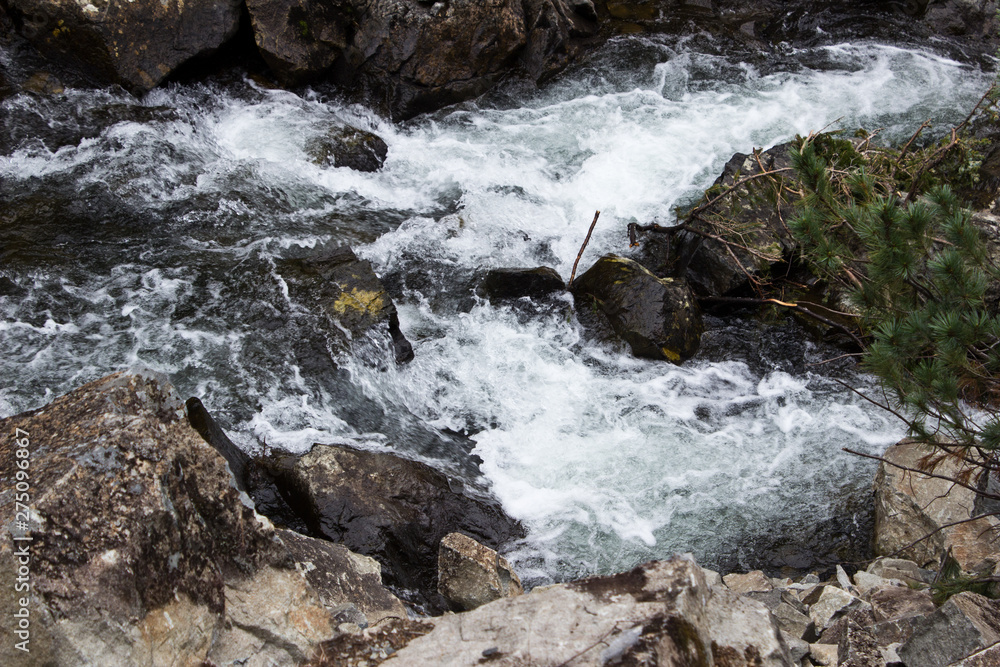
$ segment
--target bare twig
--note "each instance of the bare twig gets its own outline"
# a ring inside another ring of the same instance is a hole
[[[600,214],[599,210],[596,212],[587,234],[574,263],[570,278],[567,288],[571,288],[573,283],[579,262],[585,249],[588,244]]]
[[[974,487],[968,484],[947,476],[902,465],[889,460],[881,456],[867,454],[853,450],[849,448],[843,448],[843,451],[866,458],[877,460],[902,470],[932,478],[940,479],[965,488],[985,498],[993,500],[1000,500],[1000,495],[989,493],[985,491],[981,491]]]
[[[698,299],[699,303],[729,303],[739,305],[761,305],[774,304],[794,310],[834,328],[848,335],[860,348],[864,349],[865,345],[855,333],[843,325],[810,310],[799,304],[786,302],[771,298],[723,297],[702,297]]]

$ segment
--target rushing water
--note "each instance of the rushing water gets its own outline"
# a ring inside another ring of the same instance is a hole
[[[246,82],[170,85],[138,100],[113,92],[70,90],[53,97],[17,96],[2,102],[10,137],[0,160],[0,417],[36,407],[88,380],[126,367],[143,366],[167,373],[183,395],[199,395],[243,447],[266,444],[302,452],[313,442],[348,443],[423,458],[490,488],[530,532],[511,554],[532,583],[621,568],[682,549],[720,567],[814,563],[800,535],[826,541],[844,538],[873,471],[840,447],[878,451],[902,435],[900,425],[841,387],[836,378],[871,391],[870,381],[844,366],[811,365],[835,354],[791,329],[711,320],[702,354],[680,367],[638,359],[585,338],[567,303],[491,305],[472,294],[474,280],[490,267],[550,265],[567,277],[595,209],[603,213],[582,265],[609,251],[627,253],[625,227],[631,221],[672,220],[672,210],[711,183],[729,156],[830,126],[880,128],[886,140],[898,140],[928,117],[942,124],[960,119],[988,85],[988,75],[926,52],[875,44],[847,44],[782,53],[781,58],[751,67],[710,44],[634,38],[611,43],[593,59],[539,90],[511,85],[479,101],[398,126],[322,95],[300,96]],[[280,261],[345,243],[371,262],[395,294],[403,331],[414,344],[416,359],[404,367],[389,365],[378,342],[333,358],[304,308],[290,299]],[[309,159],[309,144],[345,122],[373,130],[389,144],[388,160],[377,174],[319,166]]]

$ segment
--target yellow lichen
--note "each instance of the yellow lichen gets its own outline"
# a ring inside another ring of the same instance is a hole
[[[681,358],[677,352],[666,347],[661,347],[661,351],[664,356],[669,360],[673,362],[679,362]]]
[[[362,290],[354,288],[349,291],[343,291],[333,305],[334,311],[339,314],[343,314],[350,310],[369,312],[376,313],[385,307],[385,296],[384,292],[372,290]]]

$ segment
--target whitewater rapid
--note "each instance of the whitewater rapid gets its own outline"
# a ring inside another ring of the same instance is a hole
[[[580,270],[605,252],[627,253],[627,223],[672,222],[675,210],[710,185],[730,156],[827,128],[879,130],[883,141],[899,141],[927,118],[941,127],[962,119],[993,76],[928,52],[866,42],[792,51],[761,68],[698,41],[634,38],[613,41],[589,61],[539,89],[512,83],[482,99],[398,125],[325,95],[268,90],[251,81],[169,85],[137,101],[112,91],[69,90],[53,99],[21,95],[3,101],[5,112],[22,119],[26,135],[0,162],[5,222],[0,280],[0,417],[37,407],[80,384],[119,369],[140,366],[167,373],[183,395],[198,395],[241,446],[305,451],[313,442],[344,443],[425,459],[493,492],[530,533],[509,554],[530,583],[619,569],[681,549],[716,567],[811,566],[821,550],[852,539],[873,469],[840,448],[877,452],[903,435],[902,426],[836,382],[875,392],[872,381],[846,366],[821,364],[835,353],[787,325],[773,327],[711,320],[703,353],[682,366],[634,359],[619,348],[586,339],[567,302],[551,307],[490,305],[471,292],[477,277],[491,267],[551,266],[567,278],[595,209],[603,213]],[[400,367],[374,361],[371,348],[335,355],[296,324],[304,316],[281,277],[280,261],[345,243],[371,262],[396,298],[402,330],[414,345],[415,361]],[[378,133],[390,148],[382,171],[365,173],[314,164],[308,145],[345,122]]]

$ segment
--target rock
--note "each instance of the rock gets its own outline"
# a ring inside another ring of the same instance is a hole
[[[1000,641],[1000,603],[973,593],[964,592],[953,596],[943,605],[932,613],[925,616],[917,623],[912,637],[898,649],[898,654],[908,667],[937,667],[961,660],[982,649]]]
[[[718,572],[706,568],[702,568],[706,581],[710,587],[714,587],[718,586],[723,585],[723,581],[721,576]]]
[[[758,179],[741,186],[732,194],[707,209],[689,224],[693,229],[718,236],[717,224],[744,230],[738,242],[754,250],[755,254],[690,231],[678,231],[664,250],[653,246],[647,251],[660,257],[651,257],[649,265],[659,274],[683,276],[698,296],[723,296],[737,291],[748,283],[748,275],[768,270],[793,248],[792,238],[783,221],[794,215],[793,203],[786,195],[779,198],[774,195],[783,185],[792,183],[792,177],[785,172],[772,176]],[[782,144],[769,150],[749,155],[738,153],[732,157],[707,193],[711,194],[733,186],[740,179],[766,171],[791,167],[790,144]]]
[[[495,551],[460,533],[450,533],[441,540],[438,559],[438,591],[451,603],[462,610],[471,610],[494,600],[523,594],[523,589],[520,580],[507,561]]]
[[[9,9],[19,22],[21,33],[41,52],[65,65],[84,70],[83,74],[101,85],[116,83],[139,94],[154,87],[181,64],[197,56],[205,55],[217,49],[238,31],[241,4],[236,0],[189,0],[185,2],[169,3],[152,0],[136,0],[131,2],[56,0],[9,0]]]
[[[365,94],[368,101],[396,119],[404,119],[482,94],[502,75],[515,67],[536,82],[566,67],[578,50],[579,39],[596,32],[596,24],[588,16],[586,4],[575,12],[565,0],[453,0],[447,3],[414,3],[401,0],[337,0],[328,3],[315,0],[251,0],[247,3],[258,48],[279,79],[288,86],[327,76],[344,88]]]
[[[876,622],[889,621],[912,616],[921,616],[933,612],[936,608],[928,591],[919,591],[904,587],[891,587],[877,590],[871,594],[870,601]]]
[[[948,667],[995,667],[1000,664],[1000,644],[996,644],[974,653],[956,662],[950,664]]]
[[[821,632],[825,629],[830,627],[834,621],[851,611],[865,607],[868,603],[834,586],[825,586],[817,599],[809,608],[809,615],[815,624],[817,631]]]
[[[909,585],[926,584],[933,580],[934,573],[919,567],[915,562],[906,559],[890,558],[879,558],[871,563],[867,569],[867,572],[888,580],[899,580]]]
[[[976,498],[976,493],[945,480],[910,472],[882,462],[875,477],[875,550],[877,554],[900,554],[915,561],[920,565],[936,564],[945,550],[950,548],[953,556],[965,572],[977,572],[994,569],[1000,558],[989,537],[1000,524],[995,517],[985,516],[977,520],[946,528],[947,524],[971,518]],[[923,457],[941,453],[924,444],[905,440],[885,450],[884,459],[909,468],[918,468]],[[963,465],[952,457],[946,457],[935,469],[935,473],[948,477],[962,474]],[[910,546],[914,541],[927,536],[922,540]]]
[[[810,657],[815,664],[826,666],[836,666],[838,663],[839,646],[835,644],[820,644],[810,644]]]
[[[344,167],[363,172],[375,172],[382,168],[388,153],[388,147],[382,139],[373,133],[349,126],[344,126],[308,143],[306,149],[313,162],[322,166]]]
[[[400,330],[396,308],[368,261],[359,259],[347,246],[306,258],[284,260],[279,263],[279,271],[288,286],[289,295],[304,306],[318,312],[328,325],[323,328],[333,349],[344,349],[354,341],[371,333],[391,336],[393,354],[397,363],[405,363],[413,359],[412,346]]]
[[[885,662],[875,637],[870,630],[852,621],[848,621],[847,628],[838,645],[837,664],[847,667],[885,667]]]
[[[730,590],[736,593],[747,593],[755,591],[769,591],[773,590],[773,585],[769,579],[764,575],[762,571],[756,570],[744,574],[732,573],[724,576],[723,581]]]
[[[782,636],[783,640],[788,647],[790,659],[794,665],[801,665],[803,660],[810,654],[810,646],[808,642],[790,635],[782,631]]]
[[[539,267],[535,268],[501,268],[491,269],[486,273],[481,286],[482,290],[491,301],[515,300],[524,297],[535,299],[545,298],[555,293],[561,293],[565,291],[566,287],[561,277],[555,270],[548,267]]]
[[[791,660],[788,648],[781,639],[780,631],[775,619],[764,604],[722,589],[713,589],[702,620],[707,634],[711,639],[712,651],[716,664],[743,665],[789,665]]]
[[[857,571],[853,577],[854,583],[861,597],[867,599],[870,593],[877,590],[897,586],[906,586],[905,582],[898,579],[887,579],[877,575],[864,571]]]
[[[593,666],[607,664],[653,665],[714,664],[790,665],[790,659],[764,607],[724,590],[711,590],[697,565],[689,560],[677,558],[668,561],[652,562],[618,575],[592,577],[574,582],[535,589],[530,594],[503,599],[463,614],[447,615],[426,620],[434,629],[395,651],[393,661],[408,665],[470,666],[486,663],[501,665],[556,665]]]
[[[217,424],[202,403],[197,397],[190,397],[185,404],[185,410],[190,425],[201,435],[204,440],[218,451],[224,458],[238,488],[242,491],[247,491],[246,479],[249,456],[227,437],[224,431]]]
[[[289,530],[278,530],[277,534],[286,548],[297,570],[302,573],[337,622],[348,620],[363,628],[381,623],[390,618],[407,619],[406,607],[382,585],[381,566],[375,559],[352,552],[345,546],[305,536]]]
[[[605,255],[571,285],[578,309],[596,308],[606,317],[616,334],[627,342],[636,356],[667,360],[678,364],[697,353],[703,328],[700,311],[692,293],[683,280],[656,277],[637,262],[612,255]]]
[[[13,520],[19,502],[31,507],[24,518],[31,529],[13,528],[0,534],[0,567],[15,573],[26,552],[32,590],[18,594],[13,585],[4,588],[0,600],[7,610],[0,622],[5,637],[16,637],[13,610],[24,608],[29,617],[31,657],[41,664],[288,664],[306,660],[316,645],[334,632],[333,619],[308,579],[293,567],[294,558],[269,521],[256,514],[246,496],[238,490],[223,458],[189,424],[184,404],[164,379],[154,375],[117,373],[77,389],[41,408],[0,421],[4,434],[21,434],[22,449],[7,435],[0,441],[0,507]],[[21,653],[8,641],[0,649],[0,664],[20,664]],[[356,574],[345,570],[339,576],[349,599]],[[15,497],[16,472],[24,472],[27,497]],[[26,470],[15,462],[28,461]]]
[[[300,509],[311,531],[356,552],[373,557],[382,564],[385,581],[403,591],[407,591],[411,601],[437,611],[448,610],[448,605],[437,592],[438,551],[441,540],[449,533],[461,532],[492,548],[498,548],[524,535],[522,527],[507,516],[497,504],[471,497],[461,491],[461,484],[425,464],[403,459],[388,453],[368,452],[345,446],[315,445],[309,453],[299,458],[289,457],[275,466],[275,480],[292,505]]]
[[[776,619],[781,630],[796,639],[803,639],[808,635],[812,636],[816,634],[815,625],[814,621],[806,614],[797,609],[792,605],[782,601],[772,612]]]

